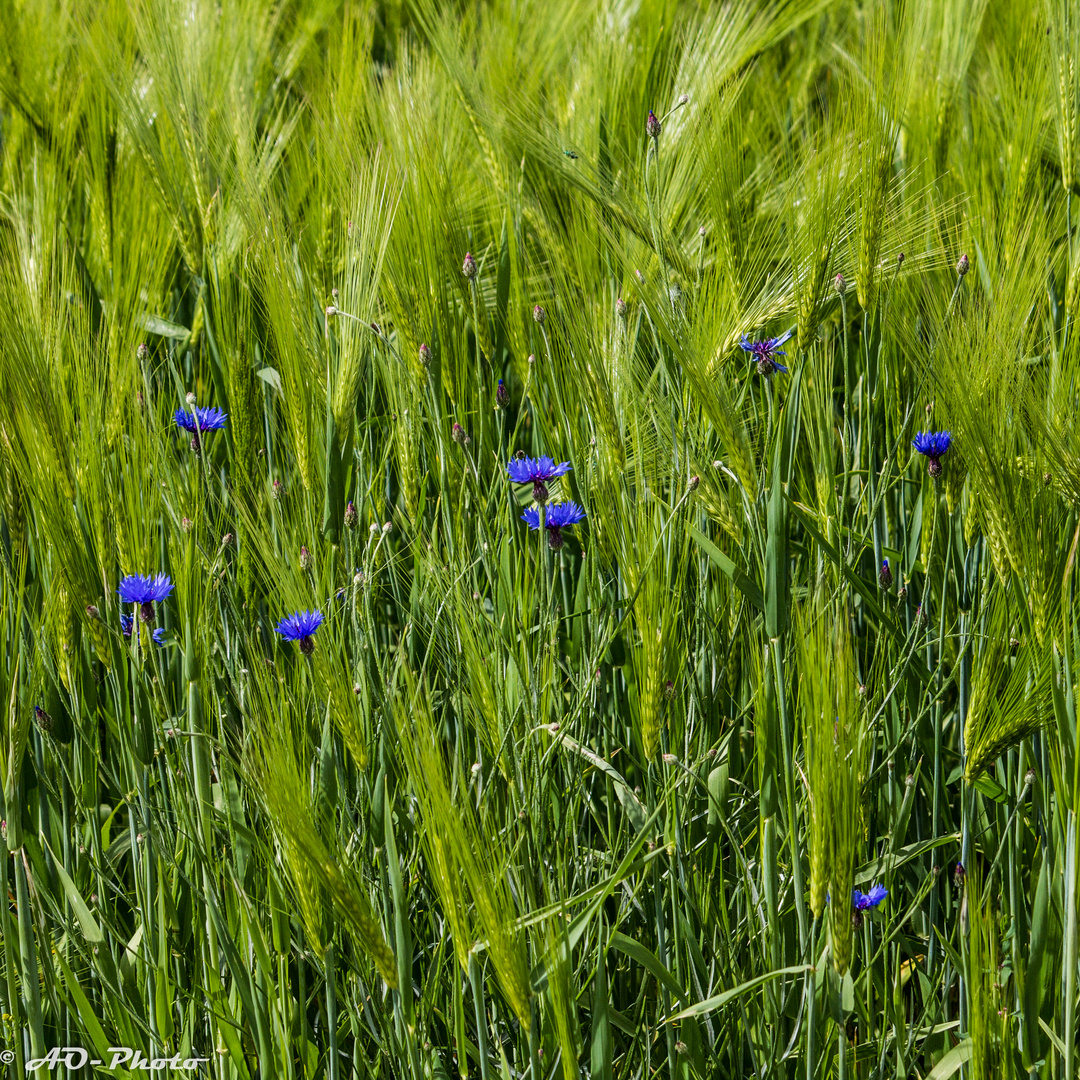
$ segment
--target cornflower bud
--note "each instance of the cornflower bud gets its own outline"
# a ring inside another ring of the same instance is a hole
[[[306,571],[309,567],[311,563],[311,557],[307,547],[302,545],[300,550],[299,559],[299,563],[300,569]]]
[[[621,319],[625,320],[628,314],[628,303],[622,298],[620,297],[616,299],[615,306],[616,315]]]
[[[452,429],[452,439],[461,445],[464,445],[466,440],[466,434],[463,427],[458,422],[454,422]]]
[[[150,352],[149,347],[144,343],[140,343],[137,347],[136,351],[138,360],[144,362],[148,359]]]
[[[546,313],[544,309],[541,305],[538,304],[534,306],[533,312],[533,316],[536,323],[542,326],[546,320]]]
[[[963,277],[968,273],[970,264],[966,253],[962,254],[956,266],[956,271],[959,277]]]
[[[422,365],[425,368],[429,367],[431,362],[431,349],[425,344],[421,344],[419,347],[419,358]]]
[[[658,139],[661,132],[661,123],[652,110],[649,110],[646,123],[646,127],[647,135],[654,140]]]
[[[893,575],[890,568],[888,559],[884,559],[879,574],[879,583],[882,589],[886,590],[890,589],[893,583]]]
[[[476,279],[478,272],[478,267],[475,260],[471,254],[467,252],[462,265],[462,272],[465,278],[471,282]]]
[[[842,274],[838,272],[835,277],[833,283],[833,287],[838,296],[842,296],[845,294],[847,287],[847,283]]]
[[[497,407],[504,410],[509,406],[510,400],[510,396],[503,380],[499,379],[497,385],[495,397]]]
[[[349,501],[345,509],[344,516],[344,525],[351,530],[356,528],[358,521],[358,513],[352,501]]]

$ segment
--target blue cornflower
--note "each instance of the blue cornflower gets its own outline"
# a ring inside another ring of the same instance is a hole
[[[175,413],[174,418],[177,425],[187,431],[195,433],[200,431],[217,430],[222,429],[227,415],[216,407],[194,407],[191,414],[179,408]]]
[[[946,431],[938,432],[924,432],[916,434],[912,444],[915,450],[929,459],[928,464],[928,474],[935,479],[941,475],[942,469],[940,458],[950,449],[952,437],[950,432]]]
[[[174,588],[169,576],[161,573],[153,576],[131,575],[124,577],[119,584],[118,593],[122,602],[139,605],[141,621],[149,623],[153,621],[154,617],[153,603],[165,600],[170,595]]]
[[[506,467],[511,482],[520,484],[533,483],[533,496],[536,502],[543,504],[547,502],[549,497],[546,481],[566,474],[572,468],[568,462],[556,464],[551,457],[543,456],[536,459],[526,457],[510,461]]]
[[[125,637],[130,638],[133,628],[138,636],[138,629],[132,616],[120,614],[120,623],[122,632]],[[153,631],[152,636],[154,642],[160,646],[164,644],[165,640],[165,630],[162,628],[158,628]]]
[[[283,618],[274,629],[285,641],[298,641],[301,652],[310,656],[314,650],[313,635],[322,624],[324,620],[323,614],[319,610],[298,612]]]
[[[888,894],[888,890],[881,884],[873,885],[868,893],[862,893],[859,889],[854,889],[852,898],[854,911],[864,911],[878,907]]]
[[[744,334],[739,346],[745,351],[751,354],[752,359],[756,362],[758,373],[764,376],[770,376],[776,371],[787,373],[788,369],[775,361],[774,356],[787,354],[778,347],[787,342],[794,334],[794,330],[790,330],[779,337],[753,342]]]
[[[554,504],[547,509],[543,524],[547,531],[549,546],[554,550],[559,550],[563,544],[562,529],[581,521],[586,515],[582,508],[572,500],[567,502]],[[539,509],[527,508],[521,516],[529,525],[532,530],[539,530],[541,526]]]
[[[193,407],[191,414],[179,408],[174,415],[175,424],[182,429],[192,433],[191,448],[197,454],[201,449],[200,432],[223,429],[227,414],[216,407]]]

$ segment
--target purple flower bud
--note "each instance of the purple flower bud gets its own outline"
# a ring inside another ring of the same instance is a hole
[[[879,583],[882,589],[887,590],[891,588],[893,583],[893,575],[890,568],[888,559],[884,559],[879,574]]]
[[[465,278],[471,282],[475,280],[478,274],[478,267],[475,260],[471,254],[467,252],[464,259],[462,267],[462,272]]]
[[[652,110],[649,110],[646,123],[646,127],[647,135],[654,140],[658,139],[661,132],[661,123]]]

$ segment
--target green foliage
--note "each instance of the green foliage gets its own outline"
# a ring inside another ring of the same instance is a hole
[[[1076,1077],[1080,765],[1076,744],[1080,260],[1076,235],[1080,22],[1070,2],[854,0],[407,2],[23,1],[8,10],[0,54],[0,810],[0,1013],[13,1076],[54,1045],[207,1057],[214,1077],[768,1077],[1011,1075]],[[506,477],[517,454],[571,463],[548,493],[587,512],[552,545],[520,519],[534,492]],[[122,576],[163,572],[176,584],[150,626],[116,596]],[[318,608],[326,620],[303,650],[273,632],[282,616]],[[190,438],[173,420],[192,404],[227,411],[225,427]],[[910,444],[922,430],[953,432],[937,477]],[[776,373],[739,348],[792,332]],[[882,906],[853,919],[849,895],[886,887]]]

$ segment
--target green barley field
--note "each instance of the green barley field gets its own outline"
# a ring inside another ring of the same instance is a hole
[[[1080,1075],[1080,759],[1077,746],[1080,568],[1080,4],[1074,0],[8,0],[0,36],[0,891],[0,1064],[5,1079],[204,1075],[219,1080],[767,1080],[1076,1080]]]

